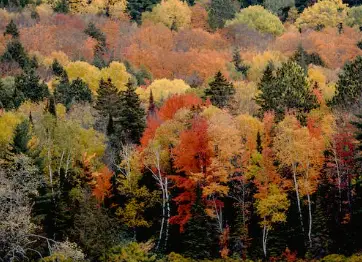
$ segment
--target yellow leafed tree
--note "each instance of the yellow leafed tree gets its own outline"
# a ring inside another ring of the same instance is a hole
[[[182,28],[189,27],[191,23],[191,16],[192,12],[187,3],[177,0],[164,0],[159,4],[154,7],[151,12],[145,12],[142,17],[143,21],[149,20],[155,23],[161,23],[170,28],[174,30],[180,29]]]
[[[321,29],[325,27],[335,27],[341,23],[345,22],[347,17],[348,6],[341,1],[343,0],[321,0],[312,6],[305,9],[298,19],[296,21],[296,25],[300,28],[305,29],[303,28]]]

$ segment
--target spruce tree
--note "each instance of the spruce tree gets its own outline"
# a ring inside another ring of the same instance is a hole
[[[211,29],[215,30],[219,28],[223,28],[225,24],[226,21],[234,18],[236,13],[238,9],[234,2],[231,0],[211,0],[210,7],[208,13],[208,22],[211,28]]]
[[[236,70],[236,71],[241,73],[245,76],[246,76],[248,69],[249,71],[249,66],[245,65],[242,60],[240,54],[240,49],[238,48],[236,48],[233,53],[233,57],[232,61]]]
[[[77,78],[70,83],[65,81],[60,82],[56,87],[54,93],[55,98],[57,103],[61,103],[65,105],[65,107],[66,107],[68,111],[74,103],[85,102],[91,102],[92,100],[92,96],[91,91],[86,83],[84,82],[79,78]]]
[[[35,70],[31,69],[31,70],[24,72],[20,75],[15,78],[14,104],[17,108],[25,100],[29,100],[34,102],[38,102],[49,96],[49,91],[47,86],[44,82],[40,82],[40,76],[36,75]]]
[[[118,114],[118,111],[120,103],[120,96],[119,92],[115,86],[112,82],[110,78],[106,81],[102,79],[100,82],[99,88],[97,92],[98,94],[96,103],[95,107],[100,113],[103,117],[106,117],[110,115],[114,117],[114,116]]]
[[[126,90],[120,92],[120,98],[119,111],[117,117],[118,117],[117,121],[121,129],[117,133],[121,133],[125,142],[128,141],[133,143],[138,144],[141,137],[145,128],[145,118],[146,114],[144,109],[141,106],[141,102],[138,96],[132,83],[129,80],[126,86]]]
[[[33,66],[31,62],[32,62],[25,50],[24,48],[18,39],[14,39],[8,43],[5,51],[2,56],[0,60],[2,62],[14,62],[18,63],[21,68],[24,69],[30,68]]]
[[[260,93],[256,98],[256,102],[260,105],[260,112],[262,116],[267,111],[274,111],[278,120],[283,119],[284,115],[287,110],[295,110],[300,121],[305,121],[305,114],[318,106],[316,98],[311,92],[303,70],[298,64],[292,61],[289,61],[283,64],[276,72],[275,78],[273,75],[272,66],[268,65],[258,86]]]
[[[210,98],[211,102],[216,106],[220,108],[223,108],[227,106],[231,97],[235,94],[235,90],[232,83],[227,81],[220,71],[218,71],[215,76],[213,81],[209,84],[209,88],[205,90],[205,95]]]
[[[213,258],[214,252],[218,250],[216,233],[217,231],[213,222],[210,217],[205,211],[206,207],[202,198],[201,188],[198,186],[196,189],[196,199],[191,209],[191,218],[187,223],[185,227],[185,231],[183,237],[182,246],[184,255],[192,258],[198,260]]]
[[[96,46],[94,48],[94,60],[93,64],[99,68],[102,68],[106,66],[106,64],[103,58],[103,56],[105,53],[107,49],[106,41],[106,37],[104,33],[99,29],[95,26],[95,24],[91,22],[88,25],[84,32],[88,35],[96,40],[97,42]]]
[[[128,1],[127,2],[127,13],[130,15],[131,19],[139,24],[141,23],[141,21],[142,13],[148,11],[152,11],[153,6],[161,2],[159,1],[161,0],[130,0]]]
[[[26,119],[17,125],[17,126],[14,132],[13,141],[11,144],[11,152],[14,154],[21,154],[19,153],[27,154],[29,149],[28,148],[28,144],[31,138],[30,129],[30,123],[28,119]]]
[[[333,105],[342,107],[343,108],[348,108],[352,106],[359,101],[362,93],[362,56],[358,56],[354,61],[348,62],[343,67],[342,71],[339,75],[339,79],[336,84],[336,94],[333,98],[332,103]]]
[[[4,36],[6,35],[10,35],[14,38],[18,38],[19,36],[19,32],[17,27],[13,20],[11,20],[8,25],[7,25],[5,29]]]
[[[307,74],[309,64],[312,64],[320,66],[325,66],[325,64],[321,58],[318,53],[314,53],[308,54],[305,50],[302,45],[299,45],[297,50],[291,58],[292,61],[294,61],[300,65],[303,69],[306,74]]]
[[[58,0],[53,9],[54,9],[55,12],[59,13],[63,13],[65,14],[69,12],[69,7],[68,0]]]
[[[154,101],[154,99],[153,94],[151,89],[149,99],[148,114],[149,115],[154,115],[155,113],[156,107]]]

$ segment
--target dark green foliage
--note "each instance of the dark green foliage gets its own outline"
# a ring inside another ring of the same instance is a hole
[[[273,74],[273,66],[269,63],[257,88],[262,92],[256,97],[256,102],[261,106],[260,111],[261,115],[268,111],[274,111],[276,115],[277,120],[283,119],[284,115],[287,110],[295,110],[300,120],[303,120],[306,114],[312,109],[317,107],[318,105],[316,98],[311,92],[306,78],[304,74],[304,70],[296,63],[291,61],[282,64],[282,67],[277,70],[275,76]]]
[[[208,11],[208,22],[210,26],[213,30],[215,30],[219,28],[223,28],[226,21],[231,19],[235,17],[235,14],[238,10],[235,3],[231,0],[212,0]]]
[[[28,119],[27,119],[18,124],[15,130],[13,138],[13,142],[11,144],[11,152],[15,154],[19,154],[21,153],[25,154],[28,153],[28,144],[31,138],[30,129],[30,123]]]
[[[148,115],[152,115],[155,114],[156,107],[154,101],[152,90],[150,91],[149,104],[148,111]]]
[[[68,81],[68,77],[66,72],[61,64],[55,59],[53,62],[52,66],[52,70],[55,76],[60,77],[61,79],[61,81]]]
[[[325,66],[325,64],[317,53],[313,53],[309,54],[305,51],[302,45],[299,45],[297,50],[291,58],[292,61],[294,61],[300,65],[304,70],[307,74],[308,65],[311,64],[317,65],[320,66]]]
[[[60,0],[58,1],[57,1],[53,9],[54,9],[55,12],[60,13],[64,13],[64,14],[69,12],[69,7],[68,0]]]
[[[362,40],[358,42],[357,45],[358,48],[362,49]]]
[[[356,150],[358,153],[356,157],[356,160],[361,163],[362,163],[362,115],[360,114],[358,114],[357,116],[356,114],[357,120],[352,122],[356,129],[355,138],[358,142],[356,146]]]
[[[237,72],[241,72],[245,77],[250,67],[249,66],[244,64],[242,59],[241,58],[240,53],[240,49],[236,48],[233,53],[233,57],[232,61]]]
[[[205,91],[205,95],[210,98],[212,104],[220,108],[225,108],[228,104],[230,99],[235,92],[235,90],[232,83],[227,81],[220,71],[216,73],[216,74],[213,81],[209,83],[209,87]]]
[[[152,11],[153,6],[159,3],[161,1],[159,0],[130,0],[128,1],[127,2],[127,13],[130,15],[131,19],[139,24],[141,23],[141,21],[142,13],[148,11]]]
[[[6,110],[12,109],[15,107],[13,99],[14,91],[14,82],[12,77],[7,78],[9,79],[1,79],[0,82],[0,108],[1,108],[8,109]]]
[[[186,0],[186,2],[187,2],[189,6],[194,6],[195,4],[195,0]]]
[[[100,114],[104,117],[111,115],[114,116],[117,114],[119,108],[120,100],[120,96],[119,92],[110,79],[109,78],[106,82],[102,79],[100,82],[99,88],[97,93],[98,93],[97,101],[95,107],[96,109],[100,111]]]
[[[202,198],[201,188],[200,190],[199,186],[196,190],[196,199],[191,209],[191,217],[186,225],[182,243],[183,247],[183,254],[188,257],[199,260],[204,259],[211,258],[218,249],[217,244],[217,240],[215,236],[215,222],[211,220],[210,216],[206,215],[204,201]]]
[[[17,62],[22,69],[26,70],[30,68],[35,68],[37,67],[37,63],[35,59],[30,59],[24,48],[18,39],[14,39],[8,43],[5,51],[0,60],[2,62]]]
[[[19,32],[16,25],[13,20],[11,20],[8,25],[7,25],[5,30],[4,35],[10,35],[14,38],[18,38],[19,36]]]
[[[96,27],[94,23],[90,22],[84,32],[88,35],[93,38],[97,41],[97,45],[94,48],[94,60],[93,64],[99,68],[103,68],[107,65],[103,58],[103,56],[107,50],[106,40],[106,36],[105,35],[101,30]]]
[[[126,67],[127,72],[132,75],[135,80],[136,83],[135,84],[139,86],[142,85],[144,85],[151,81],[152,81],[152,75],[150,71],[145,67],[142,64],[141,67],[137,69],[132,66],[131,63],[126,60],[124,63],[124,64]]]
[[[145,110],[141,106],[141,102],[138,96],[135,92],[135,88],[130,81],[126,85],[126,90],[120,92],[120,98],[119,111],[117,117],[117,121],[121,129],[116,132],[121,134],[125,142],[130,142],[138,144],[146,125],[145,120]]]
[[[53,95],[51,96],[50,96],[47,102],[47,104],[46,111],[53,115],[56,119],[57,114],[56,111],[56,105],[55,100]]]
[[[342,72],[339,75],[339,79],[336,85],[336,96],[333,98],[332,103],[333,105],[342,107],[347,108],[351,106],[357,102],[360,98],[362,89],[362,56],[358,56],[354,61],[348,62],[344,65]]]
[[[43,82],[40,81],[40,76],[36,75],[35,70],[31,69],[30,71],[24,72],[20,75],[15,78],[14,103],[15,107],[19,107],[21,103],[25,100],[29,100],[34,102],[38,102],[49,96],[49,91],[47,85]]]
[[[61,103],[65,105],[68,111],[70,109],[73,104],[77,103],[86,102],[91,102],[92,100],[92,96],[91,91],[88,86],[88,85],[79,78],[75,79],[71,83],[62,81],[62,82],[57,85],[54,92],[55,99],[57,103]]]
[[[30,3],[30,0],[0,0],[0,7],[2,6],[4,7],[23,8]]]

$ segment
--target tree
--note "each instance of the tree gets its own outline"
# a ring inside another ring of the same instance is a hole
[[[29,120],[24,120],[19,124],[16,126],[14,133],[13,141],[11,144],[11,152],[14,154],[27,154],[29,149],[28,144],[31,138],[30,127],[30,125]]]
[[[213,233],[215,231],[212,219],[206,214],[204,200],[202,196],[202,189],[198,186],[195,190],[196,199],[191,208],[191,218],[187,223],[185,227],[185,232],[182,239],[182,243],[184,252],[183,253],[188,257],[199,260],[213,257],[213,254],[217,248],[216,245],[217,242]]]
[[[14,104],[18,108],[23,101],[28,100],[35,102],[38,102],[49,96],[49,91],[47,85],[43,82],[42,84],[40,81],[40,77],[36,73],[34,69],[24,72],[15,78]]]
[[[246,76],[249,68],[249,66],[244,64],[243,60],[241,58],[240,53],[240,49],[236,48],[233,53],[233,57],[232,61],[236,70],[236,71],[240,72],[245,76]]]
[[[331,102],[335,105],[348,108],[354,104],[359,100],[361,96],[362,80],[361,69],[362,71],[362,56],[358,56],[355,60],[346,63],[342,71],[339,75],[339,78],[336,85],[336,94]]]
[[[67,0],[58,0],[55,4],[55,6],[53,8],[55,12],[59,13],[63,13],[65,14],[69,12],[69,4]]]
[[[286,18],[287,13],[289,9],[295,6],[295,1],[293,0],[265,0],[263,4],[265,8],[269,10],[280,17]]]
[[[18,38],[19,36],[19,32],[17,27],[13,20],[12,19],[6,27],[4,32],[4,36],[6,35],[10,35],[14,38]]]
[[[191,22],[191,10],[186,2],[182,2],[178,0],[169,0],[167,1],[163,1],[159,4],[153,7],[152,12],[146,12],[142,14],[142,21],[146,21],[149,20],[155,23],[161,23],[171,29],[176,31],[180,29],[189,27]]]
[[[325,66],[325,64],[317,53],[313,53],[309,54],[305,51],[302,45],[299,45],[297,50],[291,58],[291,60],[295,61],[297,63],[302,67],[305,72],[307,72],[309,63],[310,64],[313,64],[319,66]]]
[[[130,16],[132,20],[138,23],[142,23],[141,22],[142,13],[147,11],[150,12],[154,6],[160,2],[160,0],[129,0],[131,1],[127,1],[127,12]]]
[[[79,78],[78,78],[69,83],[70,82],[63,81],[56,86],[54,92],[54,96],[57,103],[61,103],[65,105],[68,111],[69,110],[73,104],[78,103],[87,102],[91,102],[92,100],[92,95],[91,91],[88,87],[88,85]]]
[[[209,88],[205,90],[205,95],[210,98],[211,102],[216,106],[222,108],[226,107],[228,104],[231,97],[235,92],[235,90],[233,84],[227,81],[220,71],[218,71],[215,75],[214,80],[210,83],[209,84]]]
[[[299,65],[291,61],[287,62],[282,64],[282,67],[277,70],[275,76],[273,74],[272,67],[270,64],[265,71],[262,79],[258,85],[258,89],[262,92],[256,98],[257,103],[260,105],[262,113],[269,111],[274,111],[278,120],[281,120],[287,110],[295,110],[297,113],[299,118],[302,120],[306,113],[312,109],[317,107],[317,102],[316,98],[309,88],[309,86],[304,71]]]
[[[296,21],[297,26],[302,29],[310,28],[314,29],[319,30],[326,27],[335,27],[339,24],[345,22],[347,16],[348,6],[341,1],[343,0],[322,0],[304,10],[303,12]]]
[[[261,6],[257,5],[255,6],[250,6],[247,8],[243,9],[238,13],[236,14],[234,19],[228,20],[225,25],[228,27],[237,24],[244,24],[251,28],[255,29],[260,32],[265,33],[270,33],[276,36],[281,35],[284,31],[284,27],[282,23],[277,16],[274,15],[269,11],[265,9]]]
[[[17,63],[22,69],[33,68],[31,67],[36,67],[36,63],[34,63],[35,61],[30,59],[24,48],[21,43],[18,39],[14,39],[11,41],[7,43],[6,49],[2,56],[0,60],[4,62],[11,62],[13,61]]]
[[[145,118],[146,114],[144,109],[141,107],[141,103],[137,94],[136,93],[132,83],[128,82],[126,85],[127,89],[120,92],[119,103],[119,110],[117,116],[117,121],[119,124],[119,128],[118,132],[122,135],[124,141],[129,141],[135,144],[139,144],[142,134],[145,128]]]
[[[226,21],[234,18],[237,11],[236,3],[231,0],[212,0],[208,11],[208,22],[211,29],[215,30],[219,28],[223,28],[225,24]]]

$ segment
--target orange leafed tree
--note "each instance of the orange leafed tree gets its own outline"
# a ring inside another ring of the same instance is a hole
[[[92,193],[95,197],[98,203],[103,203],[103,202],[107,196],[108,198],[111,194],[111,188],[112,186],[111,179],[114,173],[105,166],[100,170],[92,174],[94,180],[93,185],[93,189]]]
[[[181,95],[175,95],[168,99],[163,105],[160,109],[159,114],[161,118],[161,119],[165,121],[173,118],[176,112],[182,108],[190,108],[194,106],[202,105],[202,101],[200,98],[193,94],[185,94]]]
[[[179,173],[184,173],[182,174],[170,177],[175,183],[176,187],[182,191],[174,200],[178,206],[177,210],[178,214],[170,218],[170,223],[179,224],[181,233],[184,229],[184,226],[191,217],[191,207],[196,198],[196,192],[195,190],[198,183],[202,188],[202,183],[211,162],[212,150],[209,145],[209,141],[207,133],[208,124],[206,120],[200,117],[196,117],[192,122],[191,128],[182,132],[180,136],[180,143],[174,150],[174,164]]]

